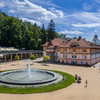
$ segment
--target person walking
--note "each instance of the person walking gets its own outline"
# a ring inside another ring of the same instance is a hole
[[[86,79],[85,84],[86,82],[86,86],[87,88],[87,83],[88,81]]]

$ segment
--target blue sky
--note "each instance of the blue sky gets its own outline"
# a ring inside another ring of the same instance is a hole
[[[77,36],[82,36],[82,38],[87,38],[85,39],[91,42],[95,34],[97,34],[100,40],[100,0],[0,0],[0,9],[2,9],[2,11],[6,13],[10,16],[18,17],[24,21],[29,21],[33,24],[36,22],[41,28],[42,24],[45,24],[45,28],[47,28],[48,24],[52,18],[54,21],[56,26],[55,28],[58,33],[61,34],[61,33],[66,34],[66,36],[72,37]]]

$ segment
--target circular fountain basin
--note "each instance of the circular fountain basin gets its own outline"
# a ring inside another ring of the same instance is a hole
[[[31,69],[30,77],[28,74],[27,69],[22,69],[24,70],[17,70],[9,71],[1,73],[0,74],[0,83],[8,84],[15,85],[37,85],[41,84],[50,83],[57,80],[58,78],[57,74],[55,72],[43,70],[37,69]]]

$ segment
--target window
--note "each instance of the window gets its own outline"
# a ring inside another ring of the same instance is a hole
[[[49,56],[49,52],[47,52],[48,57]]]
[[[56,55],[57,57],[57,52]]]
[[[66,49],[63,50],[66,51]]]
[[[87,59],[87,56],[85,56],[85,59]]]
[[[83,50],[83,52],[86,52],[86,50]]]
[[[75,52],[75,50],[72,51]]]
[[[77,64],[77,61],[75,61],[75,64]]]
[[[73,64],[73,61],[71,61],[71,64]]]
[[[77,58],[77,55],[72,55],[72,58]]]
[[[83,64],[83,62],[80,63]]]
[[[68,61],[65,62],[68,63]]]
[[[88,62],[86,62],[86,65],[88,65]]]
[[[63,55],[63,58],[65,58],[65,55]]]
[[[67,58],[67,54],[63,54],[63,58]]]
[[[53,50],[53,48],[49,49],[52,50]]]
[[[52,58],[52,54],[51,52],[51,56]]]
[[[62,60],[62,63],[64,63],[64,60]]]

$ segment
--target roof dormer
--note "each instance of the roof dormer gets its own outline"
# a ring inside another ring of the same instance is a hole
[[[72,47],[76,47],[80,45],[76,42],[72,43],[70,46]]]

